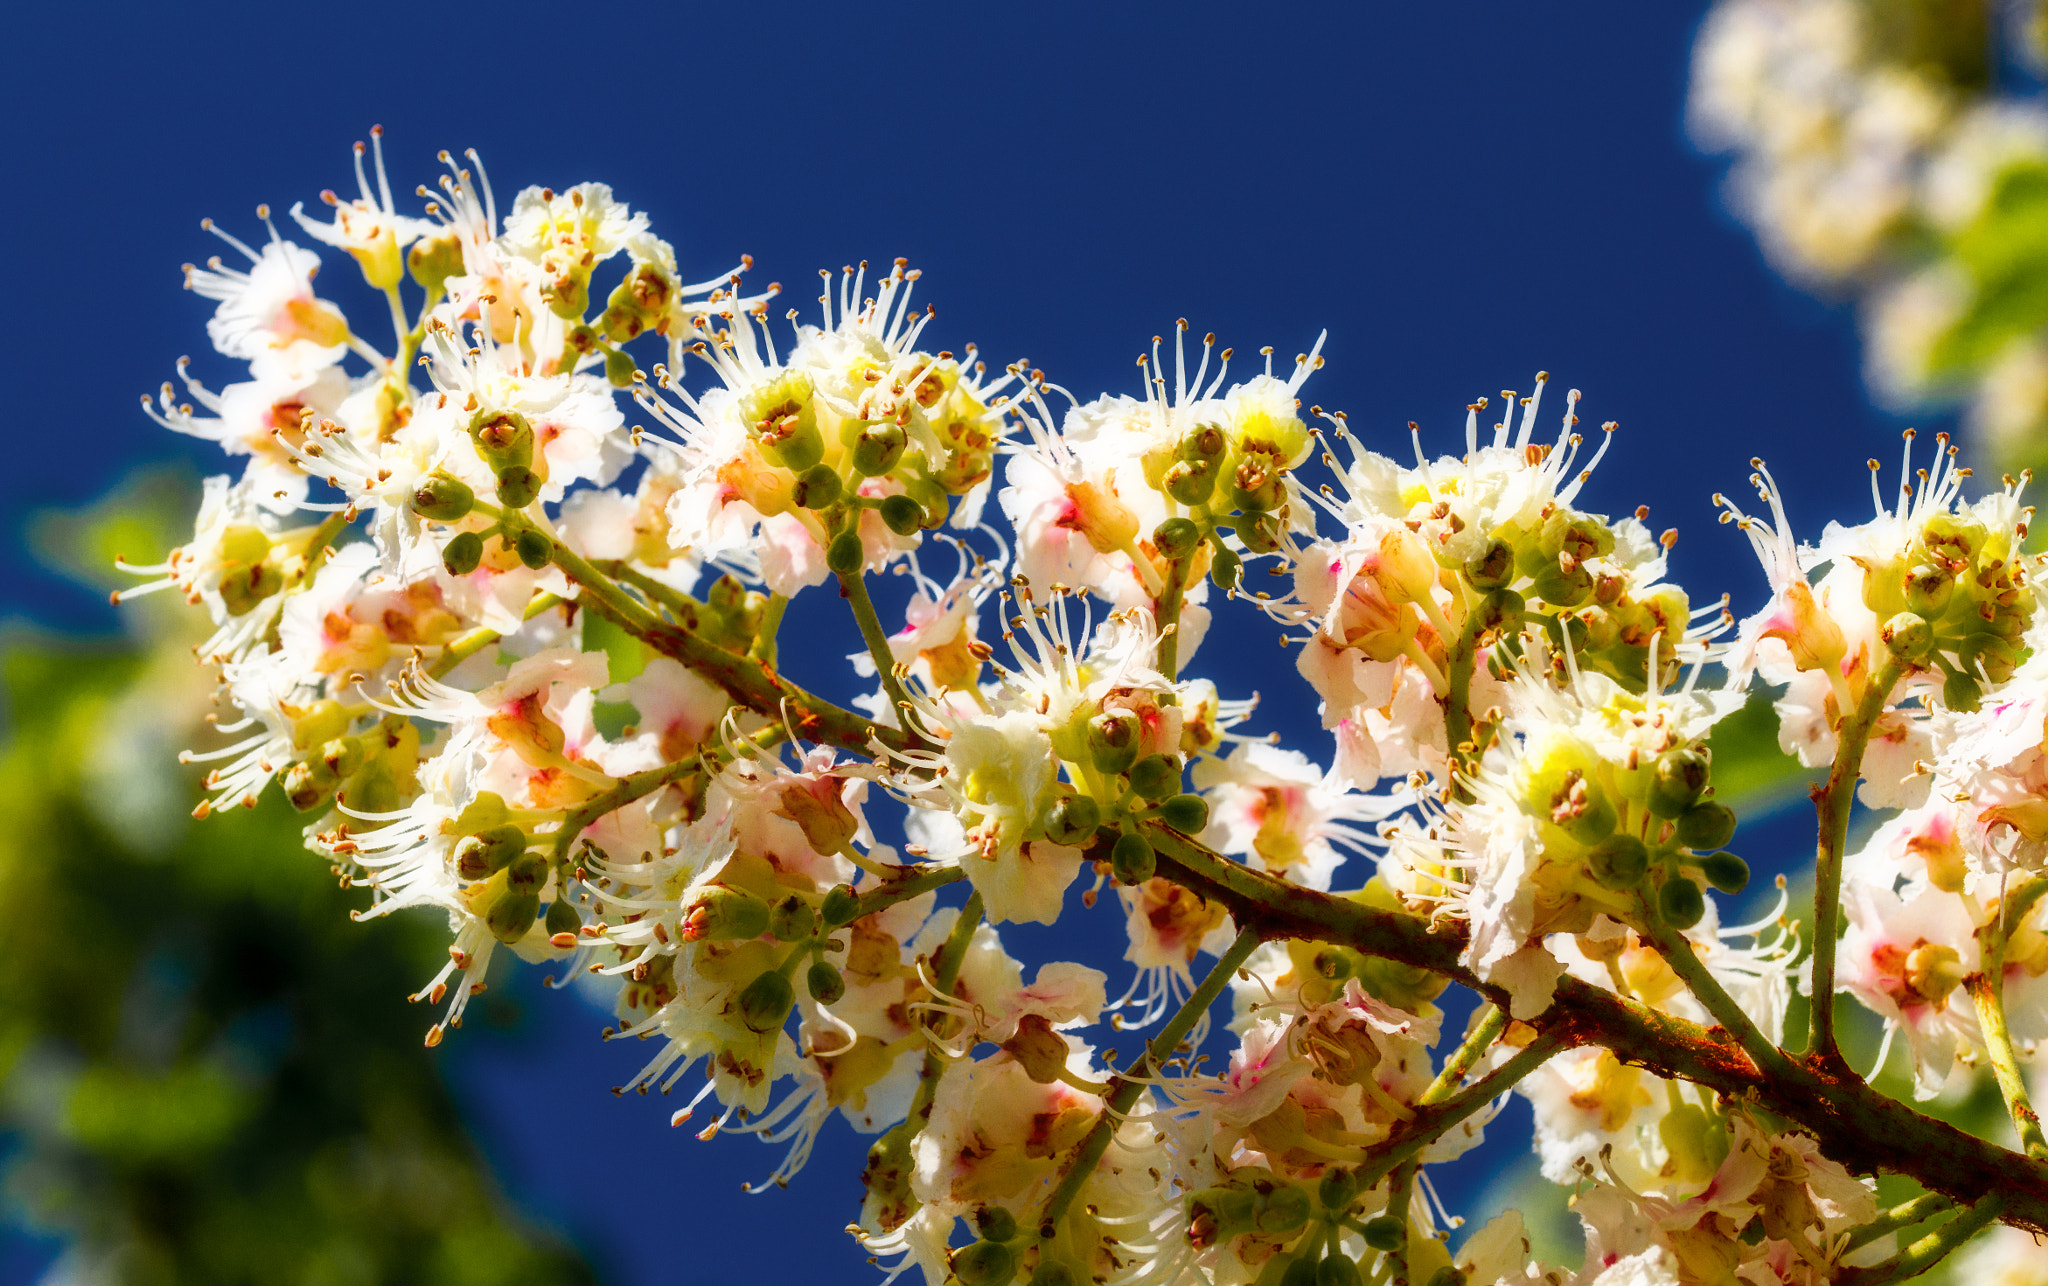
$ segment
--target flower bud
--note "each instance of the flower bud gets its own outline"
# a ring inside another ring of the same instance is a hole
[[[1005,1208],[998,1206],[987,1206],[976,1212],[974,1219],[975,1224],[984,1239],[995,1242],[1009,1242],[1017,1236],[1017,1224],[1014,1215]]]
[[[1740,894],[1746,887],[1750,877],[1749,865],[1741,858],[1731,852],[1721,851],[1703,856],[1699,862],[1700,869],[1710,884],[1721,893],[1731,896]]]
[[[890,473],[903,458],[908,442],[904,429],[893,422],[866,425],[859,431],[852,444],[851,459],[854,468],[865,477],[879,477]]]
[[[535,442],[533,430],[524,416],[514,411],[480,411],[472,420],[469,431],[483,460],[496,471],[515,466],[531,467]]]
[[[1318,1264],[1316,1281],[1318,1286],[1361,1286],[1362,1277],[1356,1264],[1339,1252],[1331,1252]]]
[[[1318,1199],[1325,1210],[1339,1216],[1346,1212],[1358,1194],[1359,1186],[1357,1174],[1353,1171],[1338,1169],[1327,1170],[1319,1185]]]
[[[1043,827],[1046,838],[1053,843],[1069,847],[1084,846],[1100,826],[1100,806],[1092,796],[1081,794],[1064,794],[1057,798],[1047,810]]]
[[[842,974],[830,961],[820,958],[810,965],[806,974],[806,989],[811,998],[819,1004],[828,1005],[836,1003],[844,996],[846,985]]]
[[[454,862],[457,875],[462,879],[473,881],[487,878],[506,867],[528,848],[528,837],[519,826],[507,824],[490,828],[467,836],[458,842],[454,851]]]
[[[457,533],[443,549],[443,566],[450,576],[466,576],[475,571],[480,564],[484,550],[482,537],[474,531]]]
[[[323,765],[316,760],[293,762],[282,775],[281,787],[293,808],[300,812],[307,812],[326,803],[336,787],[337,781],[331,774],[326,773]]]
[[[908,495],[897,494],[884,498],[879,507],[879,512],[886,527],[897,536],[906,537],[914,535],[926,524],[928,517],[926,510]]]
[[[527,508],[537,496],[542,482],[534,470],[524,465],[510,465],[500,470],[496,476],[497,495],[501,504],[508,509],[517,510]]]
[[[1040,1014],[1027,1014],[1019,1018],[1015,1034],[1000,1047],[1012,1057],[1032,1081],[1039,1084],[1051,1084],[1058,1081],[1066,1066],[1070,1049],[1063,1037],[1052,1028],[1050,1021]]]
[[[1282,526],[1279,516],[1269,511],[1239,519],[1236,528],[1236,533],[1249,552],[1256,554],[1268,554],[1276,552],[1282,547]]]
[[[779,971],[771,970],[758,976],[740,992],[737,1002],[740,1019],[747,1029],[760,1034],[767,1034],[780,1029],[795,1006],[795,998],[792,984]]]
[[[1162,478],[1162,489],[1175,502],[1193,508],[1206,504],[1214,494],[1216,485],[1216,466],[1208,460],[1182,460],[1168,467]]]
[[[407,252],[405,265],[413,278],[430,296],[440,293],[447,278],[464,275],[465,268],[459,239],[452,232],[421,238]]]
[[[768,932],[782,942],[791,943],[806,941],[814,936],[818,927],[818,919],[815,909],[800,895],[792,893],[774,904],[770,911]]]
[[[1253,1194],[1246,1188],[1234,1185],[1218,1185],[1193,1192],[1188,1198],[1189,1223],[1188,1236],[1196,1246],[1207,1246],[1236,1237],[1252,1229],[1256,1203]]]
[[[1697,851],[1723,847],[1732,840],[1737,824],[1735,813],[1724,805],[1711,801],[1704,801],[1687,810],[1677,818],[1676,839],[1685,847]]]
[[[508,944],[520,941],[530,932],[540,911],[538,892],[513,890],[508,888],[502,895],[492,900],[484,916],[486,927],[500,941]]]
[[[218,588],[224,605],[231,616],[245,615],[266,599],[283,590],[283,574],[275,564],[265,561],[223,577]]]
[[[1174,560],[1184,559],[1193,554],[1202,541],[1202,530],[1193,522],[1187,518],[1173,517],[1163,521],[1153,530],[1152,543],[1162,556]]]
[[[608,383],[617,388],[623,389],[631,386],[639,369],[632,357],[621,349],[614,348],[606,352],[604,360],[605,375]]]
[[[1206,461],[1213,462],[1221,459],[1228,448],[1228,439],[1223,429],[1215,424],[1198,424],[1183,435],[1176,444],[1175,450],[1178,457],[1186,461]]]
[[[1407,1241],[1407,1227],[1405,1221],[1393,1215],[1380,1215],[1366,1222],[1362,1233],[1367,1245],[1376,1250],[1390,1253],[1397,1252]]]
[[[558,948],[564,945],[558,940],[567,936],[572,946],[583,925],[581,914],[566,896],[559,896],[548,906],[543,927]]]
[[[474,503],[474,492],[465,482],[444,473],[436,472],[421,479],[414,491],[411,501],[411,508],[423,518],[440,522],[456,522],[469,513]]]
[[[1173,829],[1187,835],[1197,835],[1207,826],[1210,812],[1208,802],[1199,794],[1183,793],[1169,798],[1159,806],[1159,818]]]
[[[1091,718],[1087,725],[1086,743],[1092,764],[1097,771],[1107,774],[1120,774],[1131,768],[1135,762],[1142,734],[1141,720],[1128,710],[1107,710]]]
[[[809,376],[800,371],[786,371],[771,382],[742,396],[739,403],[740,416],[747,422],[764,455],[770,462],[799,475],[820,461],[824,445],[813,405],[814,388]]]
[[[1154,804],[1178,791],[1181,777],[1181,765],[1176,755],[1154,754],[1137,761],[1129,770],[1129,783],[1140,797]]]
[[[827,891],[821,906],[821,917],[828,928],[836,929],[851,923],[859,916],[859,900],[851,885],[841,883],[834,886]]]
[[[1026,1286],[1080,1286],[1080,1280],[1069,1266],[1054,1260],[1042,1257]]]
[[[1213,557],[1210,577],[1218,587],[1226,591],[1234,590],[1240,583],[1242,572],[1242,561],[1235,552],[1218,543],[1212,543]]]
[[[1134,832],[1128,832],[1119,836],[1111,851],[1111,868],[1116,880],[1127,886],[1134,886],[1152,878],[1156,869],[1156,856],[1149,842],[1141,835]]]
[[[1516,573],[1514,547],[1505,540],[1497,536],[1490,540],[1483,550],[1466,564],[1464,571],[1467,581],[1476,589],[1487,593],[1506,588],[1513,580]]]
[[[799,507],[816,510],[828,507],[840,498],[843,488],[838,474],[830,467],[821,463],[813,466],[798,478],[792,492],[792,503]]]
[[[1682,875],[1676,875],[1666,880],[1658,893],[1658,909],[1662,918],[1670,927],[1682,931],[1693,927],[1704,916],[1705,904],[1702,892],[1691,879]]]
[[[1595,587],[1591,575],[1583,565],[1567,555],[1559,555],[1558,559],[1547,564],[1535,575],[1531,593],[1537,598],[1554,607],[1570,608],[1582,605],[1590,599]]]
[[[1912,612],[1900,612],[1887,619],[1880,628],[1880,637],[1892,654],[1904,662],[1916,661],[1927,653],[1933,642],[1933,630],[1925,618]]]
[[[1308,1193],[1290,1183],[1283,1183],[1267,1191],[1255,1194],[1253,1224],[1256,1231],[1267,1234],[1287,1233],[1302,1226],[1312,1214],[1313,1204]]]
[[[1983,696],[1982,686],[1975,678],[1958,669],[1948,674],[1944,682],[1942,694],[1942,704],[1950,710],[1961,713],[1973,713],[1979,708]]]
[[[759,937],[768,931],[770,914],[766,902],[751,892],[723,884],[714,883],[706,886],[686,910],[682,924],[683,937],[688,941],[751,939]]]
[[[1668,819],[1678,818],[1696,802],[1707,786],[1710,764],[1707,755],[1698,749],[1687,748],[1668,751],[1658,757],[1653,769],[1647,805],[1654,815]]]
[[[548,565],[553,553],[552,542],[539,530],[529,527],[520,529],[514,540],[514,551],[523,565],[532,570],[538,570]]]
[[[1317,1286],[1317,1262],[1309,1256],[1313,1253],[1305,1248],[1303,1254],[1287,1263],[1278,1280],[1277,1286]]]
[[[828,569],[838,576],[854,576],[860,574],[865,562],[865,550],[857,530],[849,528],[835,536],[827,547],[826,560]]]
[[[1594,847],[1587,855],[1588,868],[1594,879],[1604,887],[1618,891],[1636,887],[1647,871],[1649,856],[1646,846],[1634,836],[1623,833],[1609,836]]]

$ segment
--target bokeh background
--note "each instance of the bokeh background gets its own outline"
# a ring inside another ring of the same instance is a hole
[[[525,184],[606,180],[679,249],[686,275],[710,276],[747,252],[801,304],[817,269],[902,255],[919,267],[946,347],[972,339],[993,362],[1026,357],[1076,394],[1137,390],[1134,357],[1181,316],[1247,355],[1270,343],[1284,360],[1329,333],[1307,400],[1344,411],[1368,445],[1402,455],[1410,419],[1434,451],[1460,441],[1464,404],[1552,373],[1554,391],[1584,389],[1584,420],[1622,425],[1587,502],[1681,529],[1673,572],[1700,600],[1726,588],[1741,610],[1763,593],[1744,540],[1713,522],[1712,492],[1742,493],[1752,454],[1768,455],[1802,531],[1865,511],[1867,456],[1894,457],[1901,426],[1949,427],[1939,405],[1868,399],[1859,329],[1874,273],[1784,277],[1686,124],[1690,63],[1706,6],[1633,0],[1399,5],[709,5],[34,6],[12,15],[0,93],[9,115],[4,338],[6,464],[0,474],[6,744],[0,774],[0,1280],[704,1283],[870,1279],[842,1225],[855,1210],[861,1141],[832,1130],[788,1194],[742,1195],[775,1157],[746,1138],[702,1144],[667,1126],[668,1105],[609,1094],[640,1060],[596,1039],[604,1015],[579,993],[508,977],[484,1017],[429,1056],[403,997],[437,949],[438,924],[359,925],[284,811],[188,825],[172,754],[195,690],[163,661],[180,627],[156,612],[106,608],[109,556],[145,549],[182,523],[213,448],[159,430],[135,406],[185,352],[204,360],[207,303],[179,289],[178,264],[214,253],[202,215],[248,235],[259,201],[281,210],[351,184],[348,145],[381,122],[396,186],[433,181],[437,149],[478,148],[502,201]],[[1212,636],[1196,669],[1266,697],[1261,723],[1322,756],[1312,703],[1263,623]],[[1528,1119],[1512,1107],[1486,1150],[1437,1178],[1455,1209],[1536,1200],[1518,1184]],[[1766,870],[1806,842],[1783,794],[1758,796],[1743,842]],[[1991,52],[1972,92],[2033,92],[2023,59]]]

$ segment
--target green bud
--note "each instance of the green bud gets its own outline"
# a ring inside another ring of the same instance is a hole
[[[1880,628],[1881,639],[1895,657],[1908,662],[1917,660],[1926,654],[1933,644],[1933,629],[1925,618],[1912,612],[1900,612],[1887,619]]]
[[[1708,782],[1710,762],[1704,751],[1693,749],[1675,749],[1661,754],[1654,765],[1647,806],[1654,815],[1668,819],[1678,818],[1699,799]]]
[[[792,501],[799,507],[816,510],[830,506],[840,498],[843,488],[838,474],[830,467],[821,463],[812,467],[798,478],[792,492]]]
[[[826,557],[828,569],[839,576],[854,576],[861,573],[865,560],[865,550],[857,530],[850,528],[836,535],[828,546]]]
[[[1168,467],[1162,478],[1162,488],[1172,500],[1191,509],[1206,504],[1214,494],[1216,485],[1216,466],[1208,460],[1182,460]]]
[[[1029,1280],[1028,1286],[1079,1286],[1079,1280],[1069,1266],[1053,1260],[1042,1258]]]
[[[1615,542],[1614,535],[1604,522],[1590,515],[1582,514],[1560,507],[1552,512],[1541,528],[1538,543],[1546,560],[1567,554],[1578,564],[1612,552]]]
[[[443,473],[437,472],[422,478],[412,495],[411,508],[422,517],[437,522],[455,522],[466,516],[474,506],[474,492],[465,482]]]
[[[552,555],[552,542],[537,529],[528,527],[520,529],[514,540],[514,550],[521,562],[529,569],[538,570],[548,565]]]
[[[1711,801],[1704,801],[1691,808],[1677,818],[1676,839],[1685,847],[1696,851],[1723,847],[1732,840],[1737,824],[1736,815],[1727,806]]]
[[[1221,427],[1213,424],[1199,424],[1182,436],[1176,445],[1176,454],[1180,459],[1188,461],[1219,461],[1227,450],[1228,439]]]
[[[1103,712],[1088,720],[1086,742],[1093,767],[1098,771],[1107,774],[1121,774],[1132,767],[1136,759],[1142,726],[1138,716],[1126,710],[1112,710]]]
[[[1623,833],[1611,835],[1594,847],[1587,856],[1587,865],[1594,879],[1607,889],[1622,890],[1636,886],[1647,871],[1649,856],[1646,846],[1636,837]]]
[[[1054,843],[1070,847],[1084,846],[1100,826],[1101,814],[1100,806],[1093,797],[1083,794],[1067,794],[1058,797],[1047,811],[1044,828],[1047,839]]]
[[[683,936],[688,940],[729,940],[758,938],[769,930],[770,911],[765,901],[752,893],[729,885],[715,883],[706,886],[688,908],[683,919]]]
[[[1174,516],[1163,521],[1154,529],[1152,537],[1154,547],[1165,557],[1172,560],[1181,560],[1193,555],[1203,539],[1201,528],[1189,519]]]
[[[615,388],[628,388],[633,382],[633,377],[638,371],[637,365],[631,357],[621,349],[613,348],[606,353],[604,364],[607,381]]]
[[[1236,588],[1240,584],[1242,573],[1242,561],[1235,552],[1218,543],[1212,543],[1213,558],[1210,576],[1218,588],[1228,591]]]
[[[896,535],[906,537],[914,535],[925,525],[928,516],[925,509],[908,495],[899,494],[884,498],[879,507],[879,511],[885,525]]]
[[[890,473],[903,458],[908,442],[904,429],[891,421],[868,425],[860,430],[852,445],[851,460],[854,468],[865,477],[878,477]]]
[[[1265,1234],[1287,1233],[1302,1226],[1311,1215],[1313,1203],[1308,1193],[1290,1183],[1284,1183],[1255,1197],[1254,1229]]]
[[[1518,637],[1519,622],[1526,609],[1526,601],[1522,595],[1511,589],[1504,588],[1493,591],[1478,606],[1481,628],[1491,631],[1504,631],[1508,637]],[[1496,659],[1490,652],[1489,661]]]
[[[1191,1236],[1204,1236],[1206,1244],[1231,1238],[1251,1230],[1256,1206],[1253,1194],[1244,1187],[1233,1185],[1220,1185],[1193,1192],[1188,1199]]]
[[[1356,1198],[1359,1190],[1358,1177],[1354,1171],[1333,1169],[1326,1172],[1319,1185],[1318,1199],[1325,1210],[1334,1215],[1342,1215]]]
[[[498,940],[509,944],[519,941],[529,933],[540,911],[538,892],[508,890],[491,902],[484,918],[487,928]]]
[[[1376,1250],[1389,1253],[1397,1252],[1407,1241],[1407,1227],[1405,1221],[1395,1216],[1381,1214],[1364,1224],[1363,1235],[1367,1245]]]
[[[538,852],[522,852],[514,856],[504,873],[509,887],[516,892],[538,892],[546,883],[550,869],[547,859]]]
[[[1277,1286],[1317,1286],[1317,1265],[1308,1252],[1287,1263],[1278,1280]]]
[[[1317,1269],[1316,1286],[1361,1286],[1362,1277],[1358,1268],[1354,1262],[1340,1253],[1331,1253],[1322,1260]]]
[[[464,275],[465,270],[460,241],[451,233],[420,239],[406,253],[406,266],[415,281],[423,287],[430,296],[439,293],[448,277]]]
[[[822,918],[829,928],[838,928],[851,923],[859,916],[858,896],[849,884],[837,884],[827,891],[821,907]]]
[[[481,457],[495,471],[515,466],[531,466],[535,440],[530,424],[521,414],[509,411],[481,411],[473,418],[469,430]]]
[[[499,471],[496,476],[497,493],[500,502],[506,509],[521,510],[533,503],[540,489],[541,481],[538,476],[531,468],[521,465],[511,465]]]
[[[1181,765],[1177,756],[1165,754],[1152,754],[1134,763],[1129,771],[1130,784],[1140,797],[1149,802],[1155,803],[1178,791],[1181,777]]]
[[[788,943],[805,941],[815,936],[819,921],[815,910],[801,895],[791,894],[774,904],[770,912],[769,933],[779,940]]]
[[[1592,577],[1583,565],[1561,555],[1558,560],[1545,564],[1535,577],[1531,592],[1537,598],[1554,607],[1569,608],[1581,606],[1591,598],[1595,587]]]
[[[1490,540],[1486,547],[1465,566],[1465,577],[1473,587],[1483,592],[1505,589],[1515,577],[1515,548],[1505,540],[1497,536]]]
[[[1015,1273],[1015,1255],[1008,1247],[996,1242],[983,1240],[951,1252],[951,1265],[954,1276],[964,1286],[1008,1286]]]
[[[1904,575],[1904,601],[1909,611],[1931,618],[1941,616],[1952,598],[1955,583],[1953,576],[1945,564],[1919,564],[1909,568]]]
[[[1704,914],[1705,904],[1702,892],[1692,880],[1682,875],[1674,875],[1665,881],[1658,893],[1658,907],[1660,915],[1670,927],[1682,931],[1698,923]]]
[[[1703,856],[1698,863],[1704,876],[1715,889],[1729,896],[1740,894],[1746,887],[1750,877],[1749,865],[1740,857],[1728,851],[1720,851]]]
[[[828,1005],[836,1003],[843,997],[846,987],[842,974],[830,961],[820,958],[810,965],[806,974],[806,986],[808,994],[819,1004]]]
[[[223,577],[218,588],[224,604],[231,616],[244,615],[265,600],[283,590],[282,572],[272,563],[265,561]]]
[[[1159,806],[1160,819],[1173,829],[1187,835],[1198,835],[1208,824],[1210,810],[1206,800],[1198,794],[1182,793],[1169,798]]]
[[[454,852],[455,869],[460,878],[470,881],[484,879],[505,868],[528,848],[528,837],[519,826],[507,824],[490,828],[468,836],[459,841]]]
[[[1156,856],[1149,842],[1141,835],[1134,832],[1128,832],[1119,836],[1111,851],[1111,869],[1116,879],[1124,885],[1133,886],[1151,879],[1156,869]]]
[[[480,564],[484,549],[482,538],[477,532],[460,532],[452,538],[444,548],[443,555],[444,568],[452,576],[465,576],[475,571]]]
[[[995,1242],[1009,1242],[1017,1236],[1017,1223],[1013,1214],[1001,1206],[987,1206],[976,1212],[974,1223],[984,1239]]]
[[[544,927],[550,938],[562,934],[577,935],[583,923],[581,914],[567,897],[558,896],[549,906],[546,913]]]
[[[283,775],[281,785],[286,797],[296,811],[305,812],[324,804],[332,794],[337,784],[337,779],[325,771],[325,766],[316,760],[291,763]]]
[[[740,992],[737,1002],[739,1015],[743,1024],[750,1030],[759,1034],[766,1034],[781,1028],[795,1005],[793,986],[780,972],[771,970],[758,976]]]
[[[1972,676],[1958,669],[1948,674],[1943,685],[1942,702],[1945,707],[1958,713],[1973,713],[1979,708],[1982,698],[1982,685]]]
[[[1354,962],[1350,953],[1339,947],[1325,945],[1318,948],[1311,958],[1310,966],[1318,976],[1331,981],[1343,980],[1354,971]]]

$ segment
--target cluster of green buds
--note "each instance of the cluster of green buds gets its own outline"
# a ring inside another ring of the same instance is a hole
[[[283,772],[283,790],[294,808],[303,812],[323,808],[338,796],[357,812],[384,812],[399,808],[410,795],[420,756],[420,732],[410,720],[390,715],[360,734],[350,730],[363,708],[350,708],[333,699],[321,699],[300,710],[285,708],[292,721],[293,759]]]
[[[685,907],[680,928],[684,941],[721,944],[725,949],[716,968],[727,978],[749,978],[738,991],[734,1004],[741,1023],[751,1032],[767,1037],[780,1030],[797,1004],[794,977],[801,966],[808,995],[819,1004],[833,1004],[845,994],[843,972],[825,956],[843,949],[828,936],[858,916],[858,905],[845,885],[821,892],[797,890],[777,881],[774,867],[764,859],[740,852],[721,865],[716,880],[700,886]]]
[[[1903,663],[1938,670],[1944,675],[1943,701],[1948,708],[1965,712],[1978,708],[1985,682],[2005,683],[2029,653],[2022,639],[2034,613],[2035,597],[2016,543],[2027,531],[2024,519],[2013,529],[1990,526],[1971,513],[1937,512],[1928,518],[1896,558],[1882,565],[1864,565],[1863,600],[1879,621],[1884,645]]]
[[[1019,1280],[1020,1270],[1029,1256],[1037,1254],[1037,1261],[1023,1280],[1030,1286],[1079,1286],[1088,1279],[1041,1248],[1036,1230],[1024,1230],[1009,1210],[993,1204],[976,1211],[973,1219],[976,1241],[950,1251],[949,1270],[960,1286],[1009,1286]]]
[[[1219,1183],[1188,1195],[1188,1238],[1198,1249],[1245,1236],[1275,1244],[1279,1248],[1264,1264],[1257,1279],[1260,1286],[1356,1286],[1372,1277],[1373,1259],[1408,1248],[1410,1280],[1437,1286],[1455,1286],[1459,1279],[1441,1242],[1427,1237],[1411,1242],[1407,1221],[1393,1213],[1366,1214],[1358,1208],[1369,1194],[1356,1171],[1332,1167],[1315,1183],[1289,1181],[1260,1166],[1231,1170]],[[1344,1253],[1338,1239],[1345,1233],[1357,1234],[1365,1244],[1359,1259]]]
[[[1648,906],[1673,929],[1689,929],[1703,917],[1705,906],[1699,878],[1724,894],[1739,894],[1748,883],[1748,864],[1723,848],[1733,837],[1737,818],[1726,806],[1708,798],[1711,758],[1704,745],[1680,745],[1630,765],[1612,762],[1567,734],[1542,737],[1516,773],[1522,808],[1540,821],[1546,872],[1536,878],[1558,896],[1575,892],[1588,904],[1630,918]]]
[[[1197,835],[1208,825],[1209,809],[1206,799],[1182,789],[1185,764],[1180,754],[1169,752],[1144,753],[1147,739],[1144,716],[1129,708],[1108,708],[1054,732],[1053,746],[1062,759],[1080,768],[1079,785],[1060,783],[1041,823],[1046,837],[1055,843],[1083,848],[1099,841],[1109,844],[1109,868],[1120,883],[1134,886],[1154,877],[1157,855],[1140,824],[1154,819],[1183,834]]]
[[[497,793],[481,792],[454,821],[451,828],[461,836],[453,850],[452,863],[456,876],[463,881],[462,900],[500,942],[518,942],[530,932],[542,911],[541,899],[555,865],[551,855],[537,847],[529,828],[535,818],[516,814]],[[546,930],[550,936],[565,935],[572,944],[583,921],[567,898],[558,895],[547,908]],[[557,889],[567,886],[566,878],[557,880]]]
[[[1208,571],[1222,588],[1235,587],[1241,576],[1241,560],[1216,534],[1230,530],[1253,555],[1276,552],[1296,517],[1286,477],[1312,454],[1315,438],[1298,415],[1278,413],[1265,399],[1233,396],[1217,419],[1199,421],[1174,439],[1149,450],[1139,461],[1144,480],[1180,511],[1159,526],[1152,542],[1162,558],[1199,580],[1198,550],[1206,544],[1214,557]]]

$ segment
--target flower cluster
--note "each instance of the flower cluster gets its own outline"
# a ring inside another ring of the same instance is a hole
[[[872,1139],[854,1231],[875,1258],[937,1284],[1552,1282],[1511,1214],[1462,1239],[1427,1170],[1474,1148],[1512,1089],[1532,1102],[1544,1174],[1578,1187],[1590,1254],[1577,1282],[1818,1283],[1894,1249],[1828,1120],[1801,1114],[1782,1044],[1805,943],[1811,992],[1848,991],[1908,1040],[1923,1091],[1981,1061],[2018,1086],[2017,1053],[2048,1027],[2048,935],[2034,913],[2048,881],[2048,688],[2017,483],[1970,503],[1949,450],[1864,525],[1799,545],[1762,467],[1763,517],[1728,508],[1762,556],[1772,597],[1743,624],[1664,579],[1673,534],[1581,506],[1614,424],[1589,451],[1571,392],[1553,430],[1536,390],[1469,405],[1461,455],[1393,460],[1299,397],[1320,356],[1231,382],[1231,350],[1153,340],[1138,395],[1076,399],[1037,370],[931,347],[908,265],[827,275],[816,318],[784,330],[739,270],[686,283],[675,250],[602,184],[522,191],[504,218],[473,154],[399,214],[377,144],[358,197],[298,226],[351,258],[394,331],[381,349],[315,284],[319,256],[279,234],[187,276],[218,307],[209,333],[248,379],[149,403],[163,423],[247,457],[240,476],[210,479],[193,537],[129,592],[175,589],[208,613],[227,720],[201,814],[281,789],[371,916],[430,907],[449,923],[448,961],[421,989],[440,1043],[506,951],[611,982],[618,1037],[651,1049],[620,1090],[692,1090],[672,1119],[781,1146],[766,1186],[788,1185],[834,1118]],[[1769,684],[1787,749],[1827,766],[1815,920],[1723,924],[1750,877],[1716,781],[1715,726]],[[1247,733],[1252,697],[1182,673],[1228,600],[1280,627],[1323,711],[1324,760]],[[858,637],[839,706],[778,668],[791,600],[829,583]],[[1023,923],[1109,939],[1102,962],[1016,959]],[[1846,854],[1849,792],[1902,813]],[[1229,992],[1233,1049],[1209,1065],[1210,1009]],[[885,616],[870,589],[879,572],[910,588]],[[1105,1046],[1119,1032],[1150,1032],[1127,1061]]]

